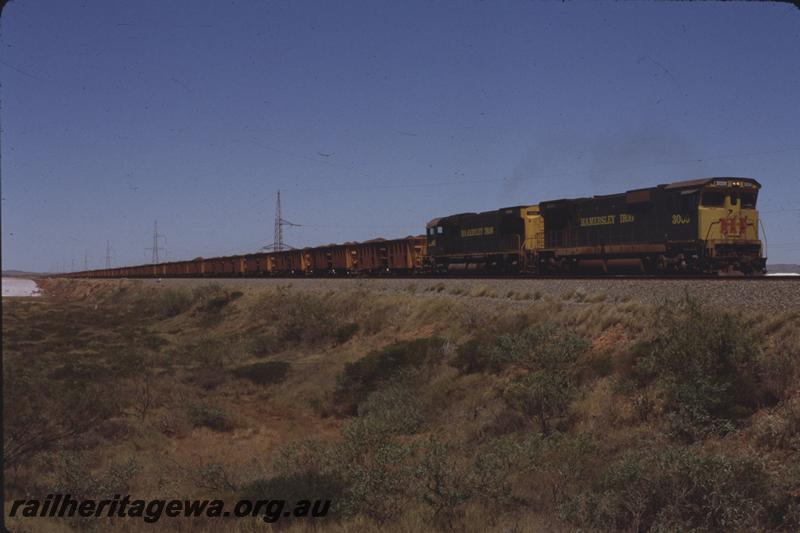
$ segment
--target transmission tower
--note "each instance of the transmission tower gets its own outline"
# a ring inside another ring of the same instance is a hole
[[[110,243],[107,239],[106,245],[105,266],[106,270],[107,269],[111,268],[111,248]]]
[[[282,218],[281,199],[280,190],[278,190],[277,195],[275,215],[274,226],[274,239],[272,244],[263,247],[262,250],[282,251],[295,248],[283,242],[283,226],[298,227],[303,225],[294,223]]]
[[[155,264],[159,263],[159,250],[165,250],[164,247],[159,246],[159,239],[163,239],[163,241],[166,245],[166,239],[165,235],[158,233],[157,220],[154,222],[153,243],[152,247],[145,248],[145,250],[152,250],[152,263]]]
[[[85,249],[84,254],[84,271],[88,271],[89,270],[88,265],[88,250]]]

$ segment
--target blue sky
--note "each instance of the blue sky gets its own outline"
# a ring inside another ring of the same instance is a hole
[[[114,265],[146,263],[156,218],[171,260],[252,251],[272,241],[275,190],[281,188],[285,218],[304,225],[286,230],[286,241],[297,246],[423,233],[426,221],[439,215],[616,191],[711,175],[754,177],[764,185],[759,202],[768,237],[770,262],[800,262],[800,12],[789,4],[714,3],[356,2],[83,1],[73,2],[14,0],[3,10],[1,39],[3,268],[41,270],[82,265],[86,249],[90,267],[103,267],[106,240],[112,241]]]

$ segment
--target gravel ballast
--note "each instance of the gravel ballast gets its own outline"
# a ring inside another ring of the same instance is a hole
[[[755,309],[774,312],[800,309],[800,280],[788,279],[755,280],[743,279],[698,280],[652,279],[472,279],[390,278],[243,278],[237,279],[215,278],[184,278],[180,279],[142,280],[145,284],[156,284],[172,287],[193,287],[210,283],[217,283],[236,290],[242,290],[283,286],[298,290],[320,291],[356,289],[375,291],[399,291],[426,294],[438,293],[467,298],[490,298],[516,300],[520,301],[547,298],[569,302],[613,302],[636,301],[653,304],[666,299],[678,299],[687,293],[704,303],[732,310]]]

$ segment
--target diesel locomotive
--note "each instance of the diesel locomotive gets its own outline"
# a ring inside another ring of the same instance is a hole
[[[688,273],[699,274],[739,273],[750,275],[765,273],[766,263],[759,234],[759,221],[756,203],[760,185],[756,180],[745,178],[708,178],[667,184],[615,194],[586,198],[551,200],[532,205],[511,207],[480,213],[462,213],[432,220],[427,225],[427,263],[433,272],[484,271],[500,273],[526,272],[531,274],[627,271],[670,274]]]
[[[291,250],[208,258],[71,273],[70,277],[164,277],[361,275],[482,273],[504,275],[551,275],[583,273],[636,273],[658,275],[712,275],[725,274],[762,275],[767,268],[759,233],[760,225],[756,204],[761,184],[750,178],[716,177],[671,183],[616,194],[570,199],[553,200],[477,213],[463,213],[437,218],[426,224],[426,235],[387,240],[381,239]]]

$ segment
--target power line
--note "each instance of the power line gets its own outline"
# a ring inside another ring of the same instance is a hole
[[[735,154],[727,154],[681,160],[659,161],[626,167],[578,171],[556,172],[539,175],[520,177],[488,178],[457,180],[447,180],[419,183],[411,183],[384,185],[369,185],[346,187],[337,187],[333,189],[328,189],[311,186],[288,186],[300,190],[319,192],[343,192],[367,190],[381,190],[404,189],[446,186],[455,186],[486,183],[505,183],[526,182],[536,180],[542,180],[573,176],[589,176],[614,172],[624,172],[660,166],[678,165],[692,163],[698,163],[715,160],[778,154],[800,150],[800,147],[788,147],[783,149],[766,151],[747,152]]]

